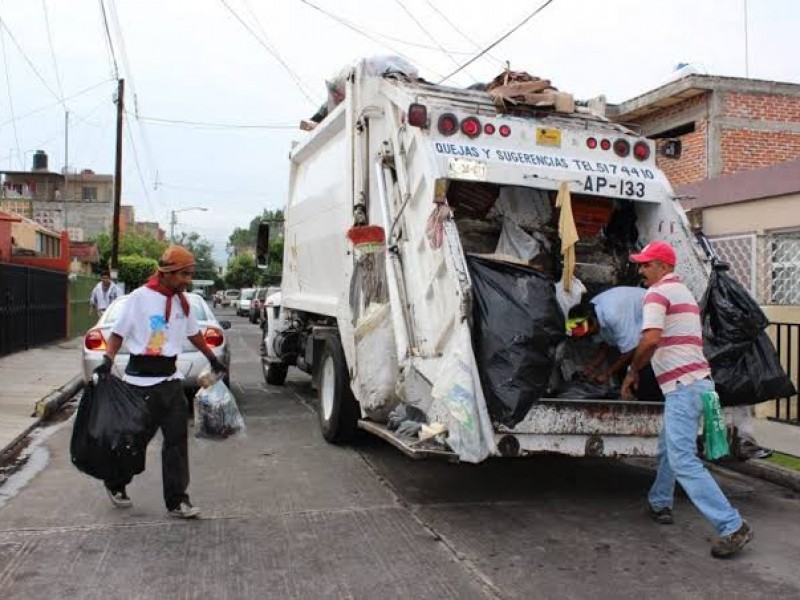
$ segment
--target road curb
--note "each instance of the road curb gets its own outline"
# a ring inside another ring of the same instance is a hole
[[[715,465],[719,468],[725,469],[762,479],[781,486],[800,492],[800,472],[790,469],[784,468],[764,460],[756,459],[751,459],[745,462],[732,462]]]
[[[12,454],[20,443],[22,443],[31,432],[37,428],[61,408],[64,404],[84,387],[85,383],[82,376],[78,375],[64,385],[49,394],[35,403],[35,408],[33,416],[38,417],[8,444],[0,450],[0,464],[4,463],[8,456]]]

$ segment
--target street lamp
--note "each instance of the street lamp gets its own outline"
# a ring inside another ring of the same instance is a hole
[[[195,210],[200,211],[207,211],[210,210],[204,207],[199,207],[188,207],[171,211],[170,226],[170,238],[173,243],[175,241],[174,230],[176,223],[177,223],[176,216],[177,213]]]

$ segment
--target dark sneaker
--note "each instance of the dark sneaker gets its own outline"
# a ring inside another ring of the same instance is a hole
[[[674,523],[672,508],[666,507],[656,509],[648,504],[648,515],[656,522],[663,525],[670,525]]]
[[[117,508],[128,508],[132,507],[132,502],[124,489],[119,491],[113,491],[106,488],[106,491],[113,505]]]
[[[770,457],[772,454],[772,450],[760,446],[750,440],[744,439],[739,441],[738,445],[736,447],[736,455],[739,460],[745,461],[753,458],[760,459],[764,459]]]
[[[201,512],[199,508],[194,506],[190,502],[186,501],[180,504],[177,508],[169,510],[168,513],[172,517],[184,519],[194,519],[198,517]]]
[[[730,558],[742,550],[745,545],[753,539],[754,535],[753,531],[746,521],[743,521],[741,527],[735,532],[716,541],[712,547],[711,552],[712,556],[716,558]]]

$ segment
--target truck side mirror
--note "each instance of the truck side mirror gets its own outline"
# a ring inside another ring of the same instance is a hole
[[[258,229],[256,243],[256,263],[259,268],[266,268],[268,263],[269,239],[269,223],[260,223]]]

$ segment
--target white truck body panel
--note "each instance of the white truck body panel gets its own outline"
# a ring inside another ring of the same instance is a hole
[[[355,260],[345,233],[353,226],[353,206],[364,201],[369,224],[391,223],[386,229],[387,245],[398,249],[398,292],[404,300],[393,299],[395,338],[409,341],[398,355],[397,392],[401,400],[422,409],[431,421],[448,422],[447,410],[433,402],[430,392],[457,325],[470,317],[471,282],[456,222],[445,221],[442,246],[432,249],[425,232],[437,179],[471,181],[554,190],[565,180],[571,192],[636,202],[641,241],[666,240],[676,248],[679,273],[698,299],[705,289],[708,271],[665,175],[655,165],[655,147],[644,162],[587,146],[587,138],[628,139],[631,145],[643,139],[623,127],[590,115],[547,115],[537,119],[498,115],[487,94],[365,76],[355,67],[344,100],[291,154],[291,177],[286,214],[282,310],[335,318],[355,389],[358,378],[370,378],[370,372],[356,363],[353,333],[359,312],[351,303],[351,280]],[[497,426],[495,443],[510,435],[516,436],[520,453],[551,451],[577,455],[594,454],[654,455],[661,421],[661,407],[608,411],[609,402],[595,404],[536,404],[527,418],[511,432]],[[453,113],[460,119],[473,114],[497,127],[508,125],[512,131],[506,138],[496,133],[471,139],[460,133],[447,137],[438,132],[435,121],[441,113]],[[395,180],[387,189],[390,214],[384,215],[379,198],[377,158],[380,154],[393,158]],[[431,127],[412,127],[405,122],[410,103],[426,104]],[[538,128],[559,131],[558,140],[540,136]],[[596,436],[606,436],[598,447]]]

